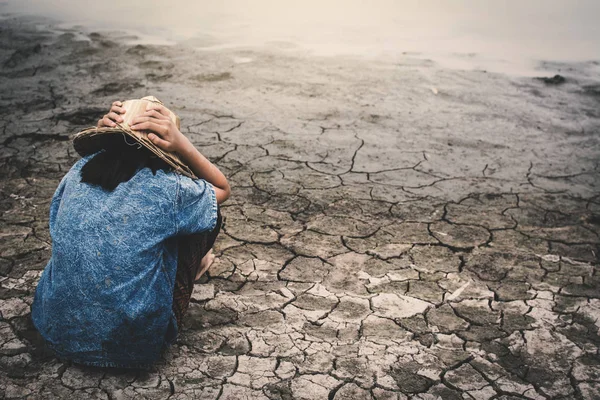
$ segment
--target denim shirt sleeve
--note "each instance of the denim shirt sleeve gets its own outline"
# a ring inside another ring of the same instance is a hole
[[[216,194],[212,185],[204,180],[200,179],[195,180],[177,174],[178,182],[176,204],[176,221],[177,235],[188,235],[214,229],[217,219],[217,207]]]

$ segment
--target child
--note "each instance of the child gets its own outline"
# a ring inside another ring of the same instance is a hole
[[[74,136],[74,147],[82,157],[62,179],[53,197],[50,208],[50,232],[52,239],[52,255],[40,279],[32,307],[32,319],[43,338],[58,356],[84,365],[141,368],[148,367],[159,358],[163,347],[174,342],[189,303],[194,282],[210,265],[214,258],[211,249],[221,225],[219,205],[230,196],[230,186],[221,171],[205,158],[179,130],[179,119],[153,96],[141,99],[113,103],[109,112],[98,123],[97,127],[87,129]]]

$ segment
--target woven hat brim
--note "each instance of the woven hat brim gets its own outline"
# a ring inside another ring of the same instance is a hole
[[[123,126],[115,127],[101,127],[103,128],[91,127],[87,128],[79,132],[73,136],[73,145],[77,153],[81,156],[87,156],[103,149],[107,147],[107,143],[116,135],[123,136],[123,140],[130,138],[135,141],[129,145],[139,144],[144,147],[171,166],[176,172],[196,180],[197,178],[190,168],[174,153],[166,152],[158,147],[147,138],[147,134],[137,131],[135,133]]]

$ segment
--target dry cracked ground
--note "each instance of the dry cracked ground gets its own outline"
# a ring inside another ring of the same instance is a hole
[[[444,70],[431,61],[407,57],[395,61],[308,56],[281,42],[264,49],[193,50],[183,45],[175,47],[136,45],[132,36],[51,29],[40,20],[2,19],[0,35],[0,181],[0,398],[188,399],[600,399],[600,185],[600,64],[545,65],[566,77],[566,83],[475,71]],[[218,259],[203,283],[197,285],[184,331],[153,370],[145,372],[84,368],[57,360],[37,344],[28,315],[36,282],[49,257],[48,206],[59,179],[77,159],[68,136],[98,120],[113,100],[139,97],[153,93],[179,113],[187,136],[231,178],[233,195],[224,208],[226,222],[216,247]]]

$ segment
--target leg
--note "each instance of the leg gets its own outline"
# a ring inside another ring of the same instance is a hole
[[[212,247],[207,254],[202,258],[200,267],[196,276],[195,277],[195,281],[196,281],[207,271],[214,261],[215,257],[215,256],[212,249]]]
[[[214,258],[211,251],[216,238],[220,230],[222,222],[222,217],[219,209],[216,227],[213,230],[183,237],[178,238],[178,263],[173,300],[173,308],[177,321],[178,327],[181,328],[182,320],[183,316],[188,308],[196,277],[205,272]]]

